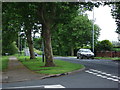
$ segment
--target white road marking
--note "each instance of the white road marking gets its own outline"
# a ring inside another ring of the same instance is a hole
[[[120,79],[120,77],[116,76],[110,76],[114,78]]]
[[[16,87],[8,87],[4,89],[16,89],[19,88],[17,89],[26,88],[36,88],[45,87],[41,85],[42,86],[28,86]]]
[[[103,78],[107,78],[107,76],[100,76]]]
[[[111,75],[112,74],[108,74],[105,72],[100,71],[93,69],[89,69],[92,71],[98,72],[98,73],[107,75],[108,76],[115,78],[120,79],[120,77]]]
[[[101,77],[103,76],[101,75],[96,75]]]
[[[43,87],[48,88],[66,88],[64,86],[60,85],[46,85]]]
[[[113,74],[108,74],[108,73],[97,70],[93,69],[89,69],[91,70],[86,70],[85,72],[95,75],[102,78],[114,81],[120,83],[119,78],[120,80],[120,77],[116,76],[111,75]]]
[[[39,86],[28,86],[16,87],[8,87],[3,89],[16,89],[29,88],[66,88],[64,86],[60,85],[41,85]]]
[[[118,79],[114,79],[112,78],[113,81],[120,81]]]
[[[88,71],[84,71],[90,73],[91,73],[95,75],[99,74],[97,73],[96,73],[86,70]]]
[[[106,78],[109,80],[113,80],[113,78]]]

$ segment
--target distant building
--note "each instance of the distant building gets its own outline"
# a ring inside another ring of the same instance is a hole
[[[40,38],[40,34],[39,36],[35,36],[35,38]]]
[[[112,45],[115,47],[116,47],[120,46],[120,45],[119,41],[112,41]]]

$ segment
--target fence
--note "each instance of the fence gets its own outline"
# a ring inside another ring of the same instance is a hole
[[[96,57],[120,57],[120,51],[102,51],[100,52],[96,52]]]

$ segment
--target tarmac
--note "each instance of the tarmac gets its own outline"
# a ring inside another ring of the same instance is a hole
[[[10,56],[9,59],[8,65],[8,69],[6,71],[2,72],[0,72],[0,75],[2,75],[2,77],[0,77],[0,83],[4,83],[19,82],[31,80],[42,79],[53,77],[56,77],[64,75],[68,75],[69,74],[78,72],[84,70],[85,68],[77,70],[70,72],[59,74],[47,75],[43,74],[39,74],[32,71],[27,68],[14,56]]]

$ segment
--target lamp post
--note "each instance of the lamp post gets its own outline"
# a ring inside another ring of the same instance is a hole
[[[18,56],[20,53],[20,37],[19,36],[20,32],[18,32]]]
[[[92,45],[92,49],[94,53],[94,6],[93,8],[93,25],[92,38],[92,42],[93,44]]]
[[[44,42],[42,37],[42,60],[44,63]]]

